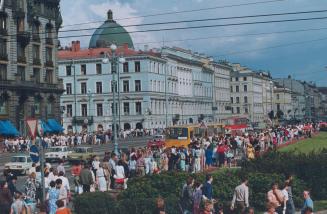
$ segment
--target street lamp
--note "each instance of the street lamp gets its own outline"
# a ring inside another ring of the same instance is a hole
[[[88,116],[91,117],[91,98],[92,94],[91,89],[88,89],[87,94],[88,94],[89,108]],[[89,133],[91,133],[91,124],[89,123],[90,124],[89,127]]]
[[[121,107],[120,92],[120,71],[119,67],[120,69],[120,64],[124,64],[126,62],[125,58],[121,57],[118,58],[119,63],[118,68],[118,83],[117,81],[118,89],[118,107],[119,105],[118,112],[118,122],[119,126],[118,126],[120,129],[121,125]]]
[[[112,90],[113,96],[113,117],[112,128],[113,136],[114,148],[114,152],[117,156],[119,154],[117,138],[117,128],[116,123],[117,111],[116,98],[117,82],[116,77],[117,61],[123,61],[119,59],[118,59],[116,55],[117,46],[114,44],[113,43],[110,47],[112,55],[111,59],[112,63],[112,86],[113,92]],[[108,64],[110,61],[109,55],[105,53],[105,57],[101,60],[104,64]]]

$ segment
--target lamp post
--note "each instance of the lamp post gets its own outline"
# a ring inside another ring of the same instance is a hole
[[[112,123],[113,140],[114,146],[114,153],[118,155],[119,154],[117,136],[117,126],[116,122],[117,116],[117,105],[116,101],[117,85],[116,75],[117,73],[117,61],[122,62],[125,60],[119,59],[117,58],[116,54],[117,46],[114,44],[113,43],[110,47],[112,55],[111,59],[112,63],[112,85],[113,101],[113,105],[112,110],[113,108]],[[102,61],[104,64],[108,64],[110,61],[108,54],[105,54],[105,59],[104,57]],[[120,100],[119,95],[118,93],[118,100]]]
[[[77,133],[77,127],[76,118],[77,114],[76,116],[77,110],[77,99],[76,95],[77,97],[76,84],[76,69],[75,62],[73,59],[72,62],[74,73],[73,80],[74,78],[74,114],[75,120],[74,125],[75,129],[75,133]]]
[[[89,109],[88,116],[91,117],[91,98],[92,94],[91,89],[88,89],[88,93],[87,91],[88,96],[88,100],[89,104],[87,105],[89,105]],[[91,125],[89,125],[89,133],[91,133]]]
[[[120,71],[119,67],[120,69],[120,64],[124,64],[126,62],[125,58],[120,57],[118,60],[119,61],[118,68],[118,81],[117,79],[118,83],[117,81],[118,93],[118,107],[119,105],[118,112],[118,121],[119,127],[118,125],[119,129],[122,129],[121,128],[121,107],[120,92]],[[119,131],[121,130],[119,130],[117,130]]]

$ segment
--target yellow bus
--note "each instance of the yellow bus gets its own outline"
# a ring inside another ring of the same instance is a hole
[[[213,124],[203,125],[199,124],[201,125],[186,125],[176,126],[170,127],[166,129],[165,142],[165,146],[169,148],[174,146],[177,147],[186,147],[190,144],[193,137],[205,137],[222,134],[224,133],[224,125],[222,124]]]

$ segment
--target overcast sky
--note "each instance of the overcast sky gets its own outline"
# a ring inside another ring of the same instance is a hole
[[[327,85],[327,27],[327,19],[318,20],[263,24],[207,28],[154,32],[132,33],[131,35],[136,49],[144,49],[144,43],[148,43],[149,47],[159,47],[164,44],[168,46],[176,46],[213,56],[217,59],[226,59],[231,62],[238,62],[253,69],[270,71],[274,77],[286,77],[290,74],[297,79],[309,81],[314,81],[319,85]],[[61,6],[63,21],[62,31],[83,28],[95,28],[101,25],[101,22],[79,25],[74,24],[105,20],[107,10],[112,9],[117,23],[124,25],[199,19],[227,17],[304,11],[319,10],[327,10],[327,0],[284,0],[262,4],[258,4],[228,7],[192,12],[150,17],[139,17],[145,15],[223,6],[238,5],[253,2],[273,1],[271,0],[140,0],[61,0]],[[144,30],[158,28],[170,28],[247,22],[318,17],[327,17],[327,12],[320,13],[267,17],[186,23],[155,26],[148,26],[128,27],[127,31]],[[67,45],[73,40],[80,40],[83,47],[87,47],[90,37],[76,37],[72,38],[61,39],[62,45]],[[92,34],[94,30],[62,33],[59,36],[66,36],[84,34]],[[297,31],[306,30],[301,32],[285,33],[285,31]],[[140,18],[125,19],[135,16]],[[258,34],[254,35],[243,36],[244,34]],[[172,40],[187,40],[172,42]],[[204,40],[203,37],[212,37]]]

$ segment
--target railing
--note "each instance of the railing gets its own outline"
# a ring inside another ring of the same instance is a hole
[[[0,56],[0,60],[4,61],[8,61],[8,55],[4,53],[1,53]]]
[[[33,65],[41,65],[41,60],[38,58],[34,58],[33,61]]]
[[[45,66],[48,67],[54,67],[54,65],[53,61],[46,61]]]
[[[37,34],[39,33],[33,33],[32,36],[32,41],[35,42],[40,43],[41,40],[39,35]]]
[[[35,80],[33,81],[11,80],[0,80],[0,85],[6,87],[14,87],[27,88],[44,89],[62,90],[63,90],[63,85],[59,83],[57,84],[39,83],[38,84]]]
[[[27,60],[26,62],[26,57],[24,56],[17,56],[17,62],[21,63],[26,64]]]

